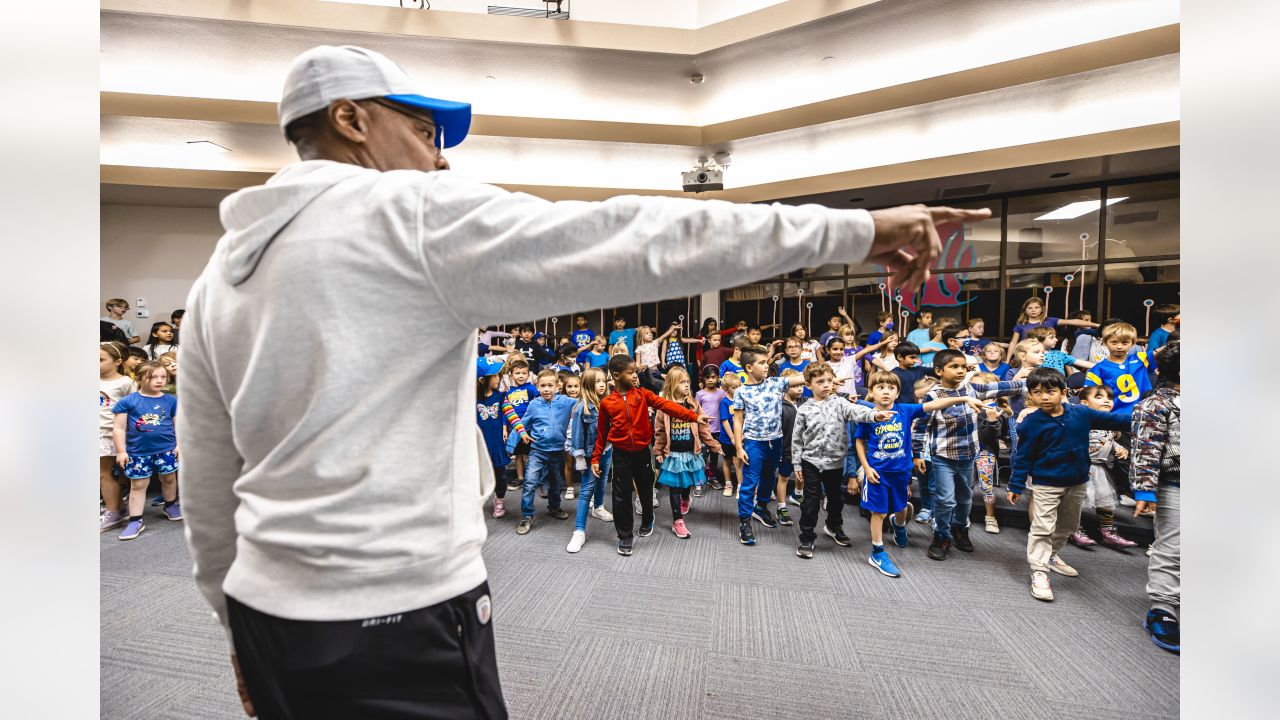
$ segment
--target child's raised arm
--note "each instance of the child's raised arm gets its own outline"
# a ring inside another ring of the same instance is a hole
[[[666,332],[656,338],[655,341],[660,342],[664,341],[673,334],[681,327],[679,323],[675,323],[673,322]]]
[[[1062,326],[1068,326],[1083,327],[1096,328],[1100,327],[1099,323],[1083,320],[1067,318],[1069,319],[1058,319],[1057,325]]]
[[[933,399],[923,404],[922,409],[926,412],[934,412],[957,405],[964,404],[968,404],[979,412],[984,412],[987,408],[975,398],[964,396],[949,397]]]
[[[969,384],[978,399],[992,399],[998,397],[1016,395],[1025,391],[1026,383],[1023,379],[984,384]]]

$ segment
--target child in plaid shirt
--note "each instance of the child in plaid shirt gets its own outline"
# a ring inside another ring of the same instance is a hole
[[[953,541],[962,552],[973,552],[973,546],[969,538],[967,524],[972,501],[975,461],[978,452],[977,413],[970,405],[958,405],[932,414],[926,420],[926,432],[913,439],[916,455],[922,454],[926,441],[930,456],[929,483],[933,498],[934,538],[928,549],[930,559],[944,560]],[[1026,383],[1022,380],[985,384],[966,384],[967,364],[963,353],[948,348],[935,354],[934,370],[940,381],[926,396],[925,402],[948,397],[965,396],[981,400],[1018,394],[1024,391]]]

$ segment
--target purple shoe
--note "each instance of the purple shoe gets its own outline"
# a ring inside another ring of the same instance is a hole
[[[1068,539],[1071,544],[1081,547],[1086,547],[1098,544],[1082,529],[1077,529]]]
[[[139,519],[137,520],[131,520],[126,526],[117,539],[124,541],[135,539],[145,530],[145,524]]]
[[[1136,543],[1120,536],[1114,527],[1101,528],[1100,534],[1104,545],[1115,548],[1128,548],[1136,546]]]
[[[176,501],[171,505],[169,505],[164,508],[164,514],[169,521],[182,521],[183,519],[179,503]]]

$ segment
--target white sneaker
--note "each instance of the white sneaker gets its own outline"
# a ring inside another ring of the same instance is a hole
[[[605,522],[612,522],[614,518],[613,514],[603,506],[598,507],[593,507],[590,512],[591,516]]]
[[[571,485],[566,488],[564,495],[564,500],[574,500],[575,496],[573,487]]]
[[[1058,555],[1053,555],[1050,560],[1049,567],[1053,572],[1069,577],[1077,577],[1079,573],[1076,569],[1068,565]]]
[[[1047,572],[1041,571],[1035,571],[1032,573],[1031,588],[1031,594],[1037,599],[1050,602],[1054,599]]]
[[[640,516],[642,515],[642,508],[638,496],[633,496],[633,507],[635,515]]]
[[[735,494],[734,489],[732,483],[726,483],[722,493],[723,497],[731,497]]]
[[[566,549],[570,553],[576,553],[580,551],[585,543],[585,531],[575,530],[572,535]]]
[[[1127,507],[1132,507],[1136,506],[1136,501],[1131,497],[1125,495],[1121,495],[1119,499],[1120,505]]]
[[[100,533],[124,525],[128,518],[127,513],[122,510],[117,512],[105,511],[100,515]]]

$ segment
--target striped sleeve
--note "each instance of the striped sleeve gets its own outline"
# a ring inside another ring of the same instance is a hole
[[[519,416],[515,411],[513,405],[509,402],[504,401],[502,405],[502,409],[506,420],[516,433],[524,437],[528,437],[528,434]]]

